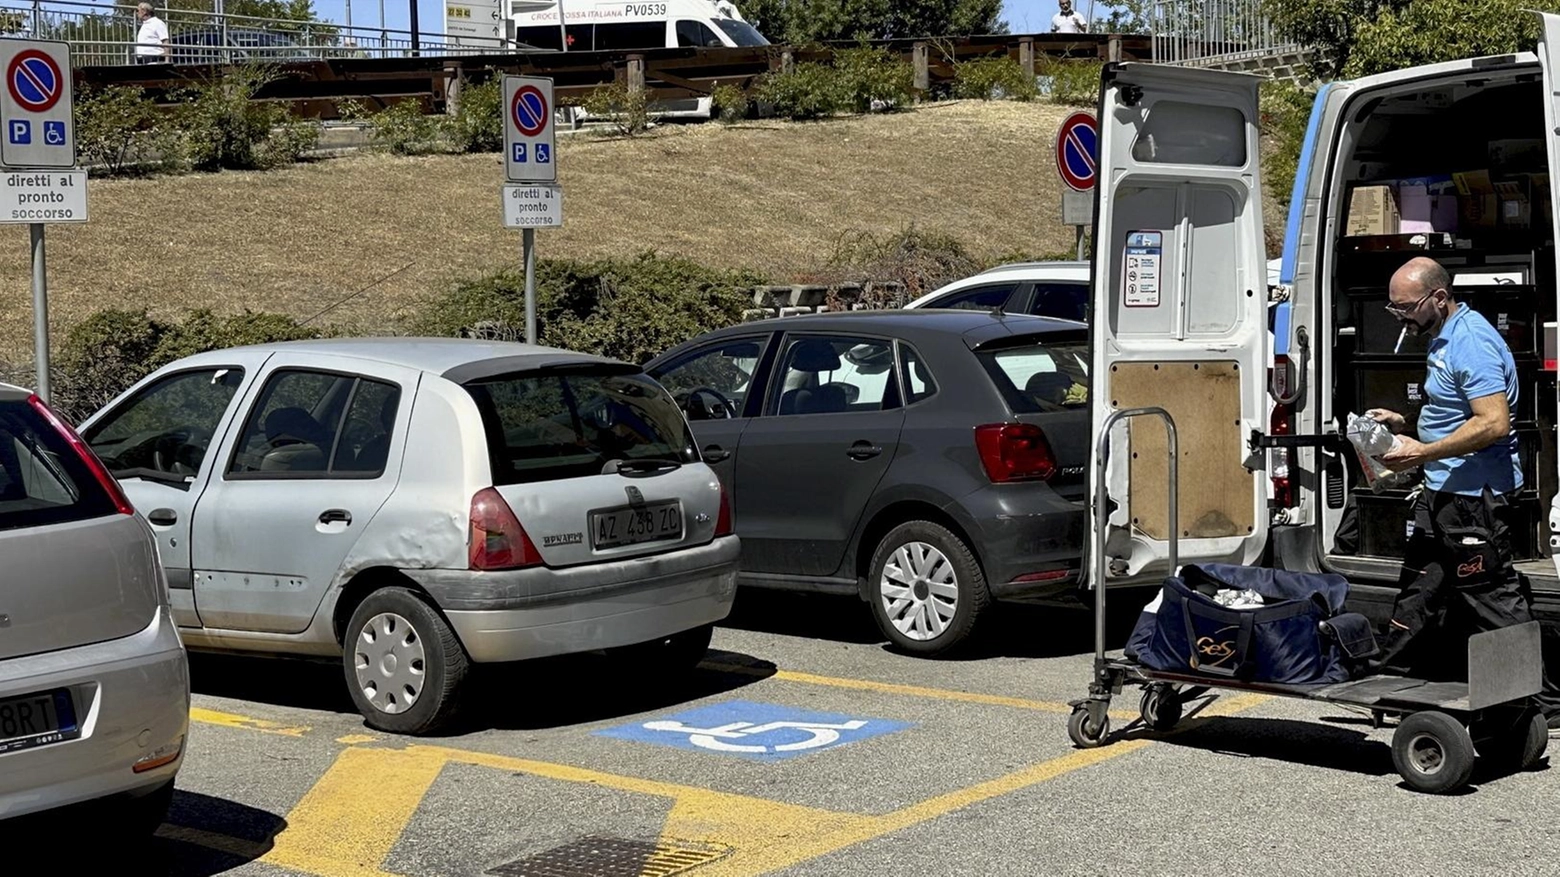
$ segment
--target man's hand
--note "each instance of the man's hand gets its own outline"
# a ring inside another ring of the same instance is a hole
[[[1405,436],[1398,436],[1396,447],[1385,454],[1377,456],[1377,460],[1395,472],[1408,470],[1437,458],[1426,444]]]
[[[1406,428],[1406,420],[1402,414],[1386,409],[1375,408],[1365,411],[1366,416],[1386,425],[1395,434],[1402,433]]]

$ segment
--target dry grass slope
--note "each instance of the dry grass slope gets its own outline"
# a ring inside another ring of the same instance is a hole
[[[961,102],[929,106],[905,115],[852,118],[821,124],[758,122],[737,126],[671,126],[630,142],[562,137],[559,169],[566,193],[566,228],[538,233],[542,257],[603,257],[652,248],[719,266],[750,267],[783,281],[820,267],[845,231],[894,232],[911,223],[954,235],[986,258],[1012,252],[1045,253],[1070,249],[1071,231],[1058,223],[1060,191],[1049,149],[1065,108],[1039,104]],[[411,267],[322,319],[360,331],[386,331],[451,278],[519,259],[520,234],[500,228],[498,189],[502,173],[498,155],[415,158],[363,155],[263,174],[235,173],[90,183],[90,224],[51,227],[47,245],[54,336],[93,310],[106,307],[147,307],[166,314],[189,308],[276,310],[306,317],[407,264]],[[30,360],[29,278],[25,226],[0,229],[0,359]]]

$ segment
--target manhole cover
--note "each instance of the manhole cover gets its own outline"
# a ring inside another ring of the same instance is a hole
[[[732,850],[723,846],[677,842],[637,840],[598,836],[586,836],[565,845],[490,869],[487,874],[503,877],[672,877],[727,855]]]

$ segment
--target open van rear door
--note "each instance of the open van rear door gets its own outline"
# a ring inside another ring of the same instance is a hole
[[[1545,99],[1545,130],[1550,133],[1546,139],[1551,203],[1559,203],[1556,192],[1560,190],[1560,16],[1552,13],[1540,13],[1542,20],[1542,31],[1536,51],[1542,67]],[[1549,515],[1549,529],[1552,534],[1560,534],[1560,493],[1551,500]],[[1560,233],[1560,211],[1551,211],[1555,229]],[[1547,342],[1543,348],[1545,360],[1552,360],[1552,349]],[[1560,573],[1560,551],[1554,551],[1553,562]],[[1535,473],[1536,477],[1553,477],[1554,473]],[[1555,537],[1551,535],[1551,548],[1555,548]],[[1552,337],[1552,330],[1546,330],[1545,337]],[[1555,367],[1546,363],[1545,368],[1551,369]]]
[[[1145,64],[1115,64],[1104,69],[1099,115],[1099,166],[1093,270],[1092,447],[1098,447],[1103,423],[1114,410],[1161,406],[1174,418],[1179,444],[1179,562],[1256,562],[1267,537],[1267,485],[1260,473],[1248,469],[1251,436],[1267,424],[1269,347],[1265,250],[1259,178],[1258,76]],[[1158,418],[1141,416],[1114,427],[1107,476],[1109,523],[1103,545],[1091,534],[1087,574],[1092,582],[1103,550],[1109,585],[1149,582],[1168,573],[1168,458],[1164,425]],[[1090,469],[1091,496],[1100,476],[1097,464]]]

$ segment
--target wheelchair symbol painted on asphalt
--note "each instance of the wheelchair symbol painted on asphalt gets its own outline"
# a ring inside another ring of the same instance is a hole
[[[599,731],[595,735],[764,761],[775,761],[820,752],[913,727],[910,723],[877,718],[819,713],[777,705],[740,701],[730,701],[648,721],[640,721]]]
[[[840,731],[859,730],[869,724],[863,720],[853,720],[837,724],[781,721],[762,724],[740,721],[713,728],[690,727],[678,721],[656,721],[643,724],[645,729],[688,735],[691,743],[698,747],[722,752],[763,753],[795,752],[828,746],[840,740]],[[774,736],[772,732],[793,729],[807,733],[805,739],[771,746],[760,743],[746,744],[725,741]]]

